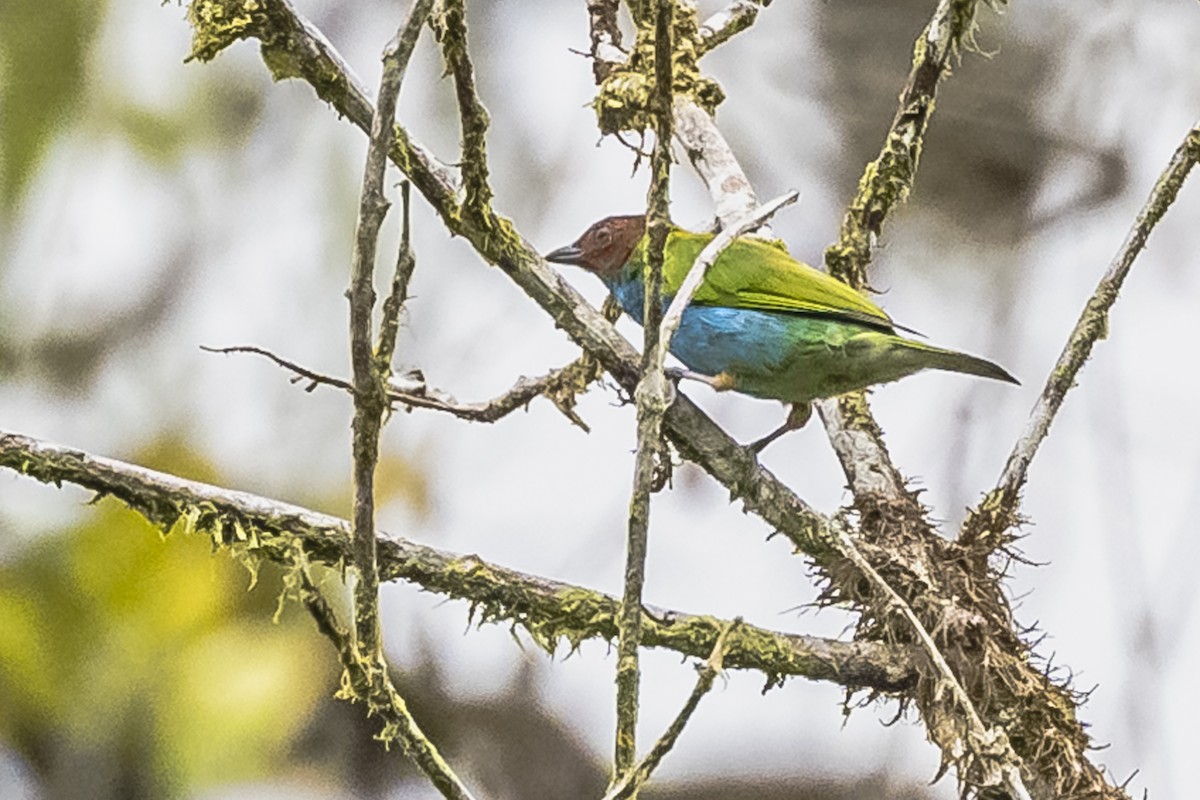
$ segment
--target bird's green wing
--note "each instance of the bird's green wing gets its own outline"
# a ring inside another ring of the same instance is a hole
[[[891,330],[895,324],[883,310],[847,285],[814,268],[792,258],[782,247],[759,239],[740,238],[725,250],[709,270],[693,302],[702,305],[828,315]],[[664,269],[664,293],[675,294],[703,247],[712,240],[714,234],[702,234],[676,229],[671,232],[666,245]]]

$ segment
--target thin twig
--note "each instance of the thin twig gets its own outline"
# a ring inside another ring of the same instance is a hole
[[[374,524],[374,476],[378,455],[380,430],[387,403],[383,377],[376,366],[372,344],[373,313],[376,299],[373,283],[379,231],[388,208],[383,189],[387,160],[395,125],[395,112],[402,69],[401,57],[405,29],[414,24],[419,29],[425,20],[418,15],[422,3],[414,1],[408,18],[385,49],[378,101],[371,125],[356,228],[350,285],[347,295],[349,302],[350,349],[354,391],[353,446],[354,500],[353,504],[354,562],[358,577],[355,587],[355,634],[359,655],[370,663],[370,669],[384,669],[378,612],[378,584]]]
[[[113,496],[166,532],[178,525],[212,537],[215,543],[249,545],[253,554],[291,568],[296,562],[295,545],[300,543],[306,557],[338,570],[352,558],[349,522],[277,500],[186,479],[13,433],[0,431],[0,467],[58,487],[69,483],[103,496]],[[619,600],[586,588],[512,570],[476,557],[445,551],[381,532],[377,543],[382,581],[405,580],[427,591],[470,602],[477,620],[524,625],[540,644],[550,650],[559,639],[567,639],[573,648],[590,638],[610,640],[616,636]],[[759,670],[772,685],[789,675],[884,691],[897,691],[913,685],[916,669],[909,649],[868,642],[848,642],[770,631],[745,624],[727,651],[726,664],[733,668]],[[648,606],[643,621],[643,644],[701,658],[707,656],[726,621]]]
[[[401,184],[402,238],[388,296],[383,303],[379,335],[375,350],[375,357],[380,373],[386,378],[392,373],[392,361],[398,336],[400,316],[408,296],[408,286],[415,268],[415,260],[411,246],[410,223],[410,182],[404,180]]]
[[[1200,122],[1187,133],[1158,180],[1116,255],[1090,297],[1047,380],[1023,432],[1009,456],[997,486],[972,513],[964,523],[964,540],[977,540],[987,536],[994,547],[1003,544],[1006,531],[1018,522],[1017,509],[1029,467],[1069,391],[1075,386],[1078,375],[1098,341],[1107,336],[1109,313],[1135,260],[1144,248],[1152,231],[1174,201],[1188,174],[1200,159]]]
[[[602,800],[624,800],[634,796],[647,781],[666,755],[670,752],[704,696],[711,690],[715,679],[723,670],[723,658],[731,632],[742,623],[741,618],[736,618],[723,628],[709,657],[699,669],[699,674],[693,690],[681,710],[644,758],[628,771],[623,779],[609,789]]]
[[[769,6],[773,0],[734,0],[729,5],[708,17],[699,27],[699,39],[697,43],[698,55],[702,55],[727,41],[737,34],[750,28],[756,20],[760,10]]]
[[[1014,800],[1031,800],[1021,776],[1021,760],[1012,749],[1005,732],[999,727],[988,729],[943,654],[914,610],[903,598],[874,568],[858,548],[847,529],[838,525],[837,534],[843,553],[889,600],[891,605],[905,617],[945,685],[949,687],[968,722],[971,733],[966,743],[975,753],[986,776],[980,783],[985,786],[995,786],[1003,783]]]
[[[460,159],[464,188],[463,212],[484,219],[489,215],[492,191],[488,183],[489,170],[486,149],[486,134],[491,120],[477,93],[473,69],[467,45],[467,31],[465,17],[465,0],[445,0],[438,15],[434,17],[434,32],[442,46],[448,72],[453,76],[459,110],[462,141],[462,151]]]
[[[574,411],[574,397],[599,377],[597,366],[586,354],[572,363],[535,378],[522,377],[506,392],[490,400],[473,403],[460,403],[439,390],[424,386],[414,390],[403,390],[393,383],[388,383],[386,395],[391,407],[398,405],[440,411],[467,421],[493,423],[515,411],[527,407],[537,396],[545,396],[574,424],[587,432],[590,428]],[[313,371],[263,348],[255,346],[238,346],[219,348],[200,346],[203,351],[221,354],[246,353],[264,356],[283,368],[308,381],[304,391],[312,391],[319,385],[327,385],[353,395],[353,385],[342,379]]]
[[[672,84],[672,24],[676,0],[657,0],[654,18],[655,71],[650,104],[655,126],[656,141],[651,166],[652,177],[648,195],[647,233],[649,238],[645,272],[642,376],[634,393],[637,404],[637,451],[628,522],[627,549],[617,655],[617,722],[613,782],[619,781],[632,767],[636,758],[636,730],[639,701],[639,648],[651,495],[659,465],[670,460],[663,452],[662,423],[668,403],[662,362],[656,360],[662,305],[662,276],[665,245],[670,228],[669,207],[669,182],[671,162]]]
[[[681,322],[683,314],[699,289],[707,272],[724,251],[738,238],[760,227],[772,216],[784,207],[797,201],[800,196],[798,191],[793,190],[765,204],[732,226],[723,228],[701,251],[682,282],[663,318],[654,361],[654,369],[661,373],[673,337]]]
[[[362,700],[369,697],[369,711],[384,721],[384,733],[381,738],[401,741],[406,752],[433,781],[444,797],[459,800],[471,800],[471,795],[457,778],[438,750],[423,732],[395,687],[388,670],[367,670],[358,656],[355,639],[337,620],[336,614],[312,579],[306,564],[302,563],[295,567],[299,575],[299,595],[321,633],[329,639],[337,651],[347,677],[350,691],[342,690],[338,695],[350,699]]]
[[[469,800],[471,794],[416,723],[391,680],[383,650],[379,610],[379,576],[375,527],[374,482],[383,416],[388,404],[385,388],[396,332],[395,327],[381,335],[381,348],[388,356],[383,365],[377,364],[372,343],[372,319],[376,297],[373,284],[378,235],[388,207],[382,188],[395,128],[395,112],[402,76],[412,49],[433,3],[428,0],[414,0],[405,20],[385,48],[377,106],[372,121],[363,176],[348,297],[350,308],[350,351],[353,374],[354,415],[352,428],[354,494],[352,533],[352,559],[357,576],[354,588],[354,636],[352,642],[341,641],[339,648],[344,663],[354,663],[347,668],[353,695],[386,720],[381,739],[401,741],[403,748],[446,800]],[[409,242],[406,218],[405,245]]]

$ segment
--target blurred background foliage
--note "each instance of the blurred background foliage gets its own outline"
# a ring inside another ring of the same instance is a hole
[[[330,390],[305,395],[265,363],[201,354],[196,345],[259,344],[330,374],[346,373],[344,291],[364,140],[297,83],[272,84],[252,45],[234,47],[211,65],[184,64],[190,34],[177,3],[7,0],[0,1],[0,424],[100,453],[345,515],[349,507],[348,404]],[[894,453],[950,523],[993,480],[1077,311],[1178,140],[1200,111],[1200,5],[1182,0],[1111,0],[1096,4],[1015,4],[1006,15],[981,14],[980,54],[967,54],[942,89],[912,200],[896,214],[878,253],[874,281],[891,313],[943,343],[988,354],[1026,380],[1019,392],[931,376],[879,391],[876,404]],[[334,700],[336,657],[294,606],[272,623],[280,577],[265,567],[253,591],[246,570],[199,539],[166,538],[117,505],[0,474],[0,796],[18,798],[432,797],[399,753],[382,753],[362,710]],[[1022,620],[1040,620],[1055,637],[1048,646],[1102,687],[1085,711],[1121,778],[1137,767],[1146,786],[1169,797],[1182,791],[1196,740],[1193,707],[1172,702],[1200,665],[1194,619],[1199,426],[1189,400],[1200,388],[1195,370],[1181,368],[1199,290],[1196,188],[1189,187],[1153,240],[1114,316],[1114,340],[1101,348],[1031,477],[1029,556],[1054,566],[1016,574]],[[536,401],[527,413],[485,429],[426,414],[397,414],[386,435],[380,475],[383,527],[430,543],[610,591],[618,587],[633,423],[608,392],[595,389],[579,406],[594,433],[563,432],[558,414]],[[773,3],[756,26],[703,60],[729,96],[717,117],[762,197],[801,187],[805,205],[775,224],[796,255],[817,263],[866,162],[876,155],[932,0]],[[389,651],[417,715],[468,781],[489,798],[596,797],[604,783],[611,722],[611,658],[602,644],[552,663],[497,628],[468,629],[466,609],[404,586],[386,589]],[[496,0],[468,3],[480,89],[494,120],[490,141],[498,207],[544,249],[567,242],[594,218],[641,207],[645,175],[629,178],[631,153],[609,140],[597,146],[588,69],[584,2]],[[760,698],[758,677],[734,674],[704,705],[647,798],[952,798],[950,782],[925,787],[938,762],[917,725],[880,726],[870,709],[842,721],[837,687],[794,683]],[[483,398],[572,358],[576,352],[503,276],[487,269],[418,202],[413,210],[418,261],[399,357],[463,399]],[[760,542],[766,531],[686,465],[672,494],[656,501],[648,600],[692,611],[744,617],[769,627],[840,636],[845,617],[792,612],[814,596],[801,563]],[[435,48],[423,37],[402,93],[400,119],[447,162],[457,159],[457,117]],[[373,86],[380,53],[403,4],[304,0],[298,3]],[[839,469],[815,428],[776,445],[767,463],[813,503],[830,511],[845,499]],[[693,673],[671,655],[647,655],[645,742],[674,714]],[[779,422],[774,405],[697,393],[704,406],[744,441]],[[712,217],[702,186],[681,168],[672,187],[676,220],[700,228]],[[598,303],[599,287],[569,276]]]

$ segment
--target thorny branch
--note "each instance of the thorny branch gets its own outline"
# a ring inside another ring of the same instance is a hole
[[[1029,794],[1024,785],[1021,775],[1022,761],[1013,751],[1005,733],[1000,727],[986,728],[975,707],[937,644],[913,609],[872,566],[845,529],[839,529],[839,540],[844,554],[877,588],[904,617],[939,674],[939,678],[949,689],[968,722],[971,730],[966,742],[975,763],[982,775],[976,782],[979,786],[989,787],[1003,785],[1015,800],[1029,800]]]
[[[1030,464],[1061,406],[1096,343],[1107,335],[1109,313],[1135,260],[1144,248],[1151,232],[1172,204],[1189,173],[1200,159],[1200,122],[1187,134],[1156,183],[1128,235],[1085,306],[1032,411],[1024,431],[1009,456],[998,484],[971,513],[964,523],[962,537],[965,542],[977,542],[992,550],[1010,541],[1007,532],[1019,523],[1018,506]]]
[[[0,467],[55,486],[72,483],[101,497],[113,496],[165,532],[178,527],[204,534],[244,558],[271,560],[288,569],[296,565],[296,545],[302,548],[305,558],[337,569],[351,560],[350,527],[345,520],[271,499],[190,480],[0,430]],[[563,639],[572,650],[588,639],[612,640],[616,635],[619,600],[589,589],[511,570],[470,555],[455,554],[381,532],[377,544],[380,577],[383,581],[405,580],[427,591],[470,602],[474,618],[480,621],[524,626],[538,644],[551,653]],[[846,642],[770,631],[744,624],[727,649],[726,666],[761,671],[772,686],[790,675],[889,692],[911,688],[916,674],[911,649],[868,642]],[[727,621],[647,606],[643,621],[643,644],[701,658],[708,656]]]
[[[616,696],[617,719],[615,741],[613,783],[618,782],[628,774],[636,758],[636,731],[639,703],[639,654],[651,494],[661,465],[669,460],[662,438],[663,416],[670,403],[662,360],[656,359],[662,314],[662,279],[666,240],[670,229],[669,204],[669,181],[671,164],[672,80],[672,34],[675,0],[657,0],[654,9],[654,79],[649,101],[654,122],[655,140],[648,197],[647,232],[649,241],[643,279],[645,283],[643,321],[644,340],[641,373],[635,392],[637,411],[637,449],[627,531],[627,549],[617,655]]]
[[[610,788],[602,800],[624,800],[634,796],[649,779],[653,772],[674,746],[702,699],[711,689],[715,679],[723,671],[723,660],[731,633],[743,623],[738,617],[723,628],[709,657],[699,669],[699,675],[692,691],[679,713],[644,758],[632,767],[623,778]]]

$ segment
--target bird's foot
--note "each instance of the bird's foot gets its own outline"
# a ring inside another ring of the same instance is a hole
[[[757,455],[767,446],[786,433],[804,427],[812,416],[813,408],[810,402],[793,404],[784,424],[766,436],[749,445],[750,449]]]
[[[665,370],[667,376],[676,381],[687,379],[703,383],[720,392],[734,389],[736,385],[735,379],[728,372],[722,372],[715,376],[710,376],[687,369],[672,367]]]

